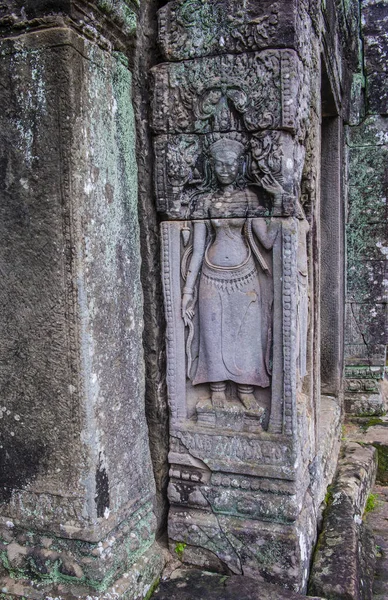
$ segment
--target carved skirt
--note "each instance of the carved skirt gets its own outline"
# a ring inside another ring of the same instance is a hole
[[[198,364],[193,381],[194,385],[207,382],[230,381],[241,384],[267,387],[270,383],[265,364],[266,350],[263,346],[263,327],[269,328],[270,324],[262,322],[262,300],[259,279],[254,259],[249,252],[248,258],[240,265],[231,268],[219,267],[211,264],[206,255],[204,261],[200,278],[198,301],[199,323],[199,353]]]

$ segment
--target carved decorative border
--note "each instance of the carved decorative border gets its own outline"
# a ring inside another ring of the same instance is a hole
[[[164,294],[165,310],[165,314],[167,325],[167,380],[169,403],[170,412],[173,420],[177,419],[178,413],[176,391],[175,355],[176,343],[175,320],[172,301],[172,280],[170,267],[171,261],[170,224],[166,222],[161,223],[162,245],[162,279]]]
[[[283,224],[282,233],[283,277],[282,303],[283,307],[283,388],[284,392],[283,415],[283,434],[292,435],[294,430],[296,399],[296,392],[295,349],[296,343],[295,336],[296,294],[295,296],[296,282],[296,238],[295,234]]]
[[[293,95],[291,73],[295,72],[297,61],[295,52],[291,51],[280,51],[281,67],[281,82],[282,124],[284,128],[293,130],[295,127],[295,101],[297,97],[294,93]]]
[[[167,383],[170,412],[170,426],[186,418],[186,380],[185,353],[180,354],[178,349],[184,348],[184,327],[183,320],[178,320],[175,316],[180,314],[181,297],[180,290],[180,263],[173,260],[173,249],[180,244],[180,225],[170,221],[161,223],[162,251],[162,281],[164,293],[165,311],[167,326]]]

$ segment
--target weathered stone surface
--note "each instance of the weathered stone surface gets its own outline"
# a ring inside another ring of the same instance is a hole
[[[355,224],[359,226],[363,224],[374,223],[387,220],[387,197],[386,193],[387,179],[386,175],[388,152],[387,145],[376,144],[375,148],[369,145],[353,147],[349,152],[349,193],[348,202],[349,206],[348,219],[349,226]],[[385,129],[382,129],[379,138],[385,140]],[[362,128],[359,135],[364,135],[364,131]],[[369,135],[368,129],[365,134]],[[357,135],[355,139],[357,144]]]
[[[343,137],[342,124],[338,117],[327,117],[322,120],[321,165],[321,208],[320,213],[321,235],[320,244],[321,266],[321,286],[322,292],[320,301],[321,351],[320,373],[322,391],[326,394],[338,395],[341,389],[343,365],[344,313],[344,212],[339,199],[342,193],[341,186],[342,171],[341,158],[341,149]]]
[[[345,408],[347,414],[358,416],[375,415],[377,416],[385,414],[387,407],[387,402],[385,390],[386,386],[384,379],[384,366],[378,366],[366,367],[348,366],[345,370]]]
[[[156,600],[196,600],[200,598],[203,600],[211,599],[218,600],[236,600],[242,596],[254,600],[296,600],[300,600],[305,597],[290,591],[268,583],[247,577],[235,576],[223,576],[201,571],[188,571],[178,570],[170,580],[161,582],[153,596]],[[312,600],[320,600],[317,598],[312,598]]]
[[[362,420],[358,420],[360,425],[356,430],[353,426],[348,435],[350,439],[354,440],[363,444],[367,444],[375,447],[377,452],[378,464],[376,480],[380,485],[388,485],[388,419],[385,415],[380,417],[374,417]],[[385,402],[387,397],[386,386],[386,381],[385,384],[383,394]]]
[[[77,29],[83,36],[94,41],[108,49],[125,50],[133,46],[137,20],[138,0],[9,0],[0,6],[0,37],[7,37],[12,29],[17,35],[25,28],[32,30],[41,28],[57,26],[67,26]]]
[[[366,416],[364,415],[376,416],[385,415],[387,408],[386,401],[383,394],[380,389],[380,385],[376,384],[376,389],[372,391],[366,388],[364,381],[351,381],[352,388],[349,394],[349,388],[345,393],[345,408],[347,414],[358,416]],[[355,393],[355,389],[360,390],[359,392]],[[364,389],[364,393],[360,391]]]
[[[259,3],[251,0],[243,6],[237,0],[225,0],[214,2],[206,2],[180,0],[168,3],[158,12],[159,28],[159,43],[166,60],[180,60],[209,55],[250,51],[272,46],[288,48],[299,46],[301,39],[296,36],[299,2],[293,0],[286,4],[267,0]]]
[[[324,499],[327,491],[327,487],[333,480],[337,465],[337,458],[339,454],[341,431],[341,408],[337,398],[328,396],[321,396],[318,418],[318,432],[319,446],[317,454],[309,464],[308,471],[304,476],[310,478],[310,488],[314,503],[320,513],[318,519],[318,526],[320,526],[321,522]]]
[[[385,304],[365,304],[347,303],[346,308],[346,326],[345,349],[345,357],[347,365],[353,365],[361,368],[364,367],[374,366],[379,367],[384,366],[385,362],[386,328],[386,309]]]
[[[167,458],[169,445],[167,392],[166,385],[166,347],[164,310],[160,261],[160,229],[154,199],[152,143],[150,137],[150,123],[144,117],[149,109],[148,71],[155,61],[157,27],[156,20],[157,0],[141,2],[139,13],[139,22],[135,55],[134,76],[134,105],[137,129],[137,157],[139,194],[138,201],[141,253],[141,273],[144,302],[144,323],[143,342],[146,373],[145,405],[149,436],[149,442],[156,487],[155,511],[158,521],[158,532],[165,532],[168,507],[167,495],[168,473],[168,462]]]
[[[188,510],[173,508],[169,521],[169,534],[171,551],[178,547],[180,542],[184,549],[181,555],[181,560],[190,564],[196,564],[200,566],[213,566],[206,561],[209,555],[217,556],[224,573],[242,574],[269,582],[277,582],[284,586],[296,590],[303,586],[308,573],[308,561],[312,548],[313,533],[315,529],[313,522],[310,503],[304,499],[305,512],[301,514],[296,525],[283,524],[254,520],[248,514],[246,519],[228,516],[223,514],[215,515],[206,514],[202,511],[192,509]],[[300,552],[303,547],[305,552]]]
[[[372,113],[387,114],[388,110],[388,69],[387,65],[388,47],[387,29],[388,23],[387,5],[385,0],[368,0],[368,2],[363,2],[361,11],[362,17],[362,29],[364,44],[365,68],[367,76],[367,89],[368,111]]]
[[[366,515],[366,523],[372,530],[375,542],[376,561],[376,565],[373,583],[373,600],[385,600],[388,583],[388,487],[380,486],[376,485],[372,490],[376,500],[376,506]]]
[[[16,579],[9,577],[0,578],[0,599],[5,600],[15,598],[37,600],[48,600],[48,598],[58,598],[62,600],[77,600],[81,599],[108,600],[114,598],[118,600],[142,600],[148,597],[158,582],[161,573],[168,558],[166,549],[156,542],[128,569],[113,584],[105,590],[101,591],[87,585],[84,580],[76,584],[67,579],[63,578],[63,582],[53,583],[46,581],[39,583],[30,580]]]
[[[1,351],[2,426],[1,462],[3,479],[1,513],[16,538],[9,539],[10,529],[5,527],[3,563],[12,574],[37,580],[83,582],[103,590],[144,552],[154,542],[155,520],[152,510],[154,487],[144,411],[144,371],[142,347],[143,302],[141,288],[134,117],[130,98],[131,74],[124,58],[104,51],[65,28],[54,28],[1,41],[2,75],[1,101],[7,108],[1,115],[1,250],[2,289]]]
[[[387,4],[385,0],[368,0],[362,3],[362,30],[364,42],[365,63],[366,73],[388,71],[388,42],[387,37],[388,23]]]
[[[375,478],[377,465],[376,454],[373,448],[361,446],[353,441],[344,446],[344,455],[339,459],[337,474],[333,485],[330,489],[328,503],[324,519],[323,530],[318,541],[309,582],[309,593],[321,595],[322,597],[349,600],[357,600],[370,598],[371,582],[364,581],[367,573],[374,570],[365,566],[374,562],[373,547],[368,547],[364,553],[361,544],[364,534],[368,539],[368,534],[363,532],[363,523],[362,518],[367,498]]]
[[[302,96],[301,64],[295,52],[291,50],[267,50],[255,53],[198,59],[184,63],[167,63],[156,66],[153,70],[154,81],[153,128],[156,133],[198,133],[240,130],[255,131],[263,129],[283,129],[293,131],[299,128],[301,118],[305,117]],[[309,91],[304,89],[304,95]]]

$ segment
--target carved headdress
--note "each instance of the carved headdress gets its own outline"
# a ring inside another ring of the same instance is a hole
[[[218,154],[222,154],[226,151],[233,152],[238,159],[243,155],[247,148],[247,142],[245,138],[241,133],[233,132],[226,135],[221,135],[213,134],[208,140],[208,153],[212,158],[216,158]]]

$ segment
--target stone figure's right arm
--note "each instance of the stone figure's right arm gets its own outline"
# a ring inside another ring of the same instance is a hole
[[[187,306],[192,303],[194,295],[194,287],[204,258],[206,241],[206,224],[203,222],[194,222],[193,247],[193,253],[190,261],[185,284],[183,289],[182,306],[182,317],[186,323],[186,319],[192,319],[194,315],[193,309]]]

